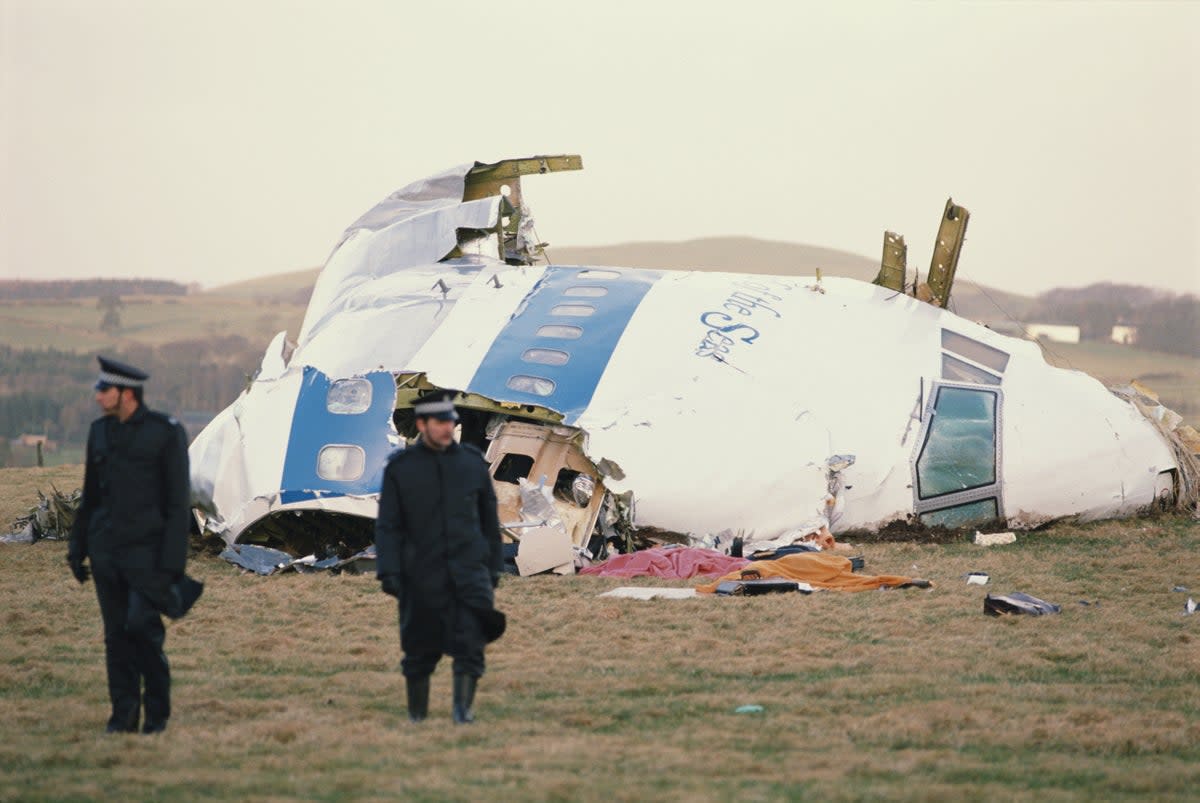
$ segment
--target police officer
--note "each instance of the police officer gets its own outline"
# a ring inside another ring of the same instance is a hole
[[[486,462],[478,448],[456,442],[453,435],[458,418],[451,392],[437,392],[423,396],[413,407],[419,436],[417,443],[393,455],[384,472],[376,531],[377,574],[383,590],[399,600],[401,647],[410,721],[419,722],[427,716],[431,673],[444,653],[453,658],[453,717],[456,724],[473,722],[472,707],[477,681],[484,671],[484,647],[503,631],[503,615],[494,609],[494,592],[503,565],[496,498]]]
[[[144,701],[143,734],[164,731],[171,712],[169,666],[163,650],[165,632],[159,612],[175,609],[188,553],[190,492],[186,433],[175,419],[148,409],[142,401],[146,372],[100,356],[100,374],[95,386],[95,399],[104,415],[92,423],[88,436],[83,497],[69,540],[68,561],[75,578],[82,584],[93,575],[104,628],[107,673],[112,712],[106,728],[108,733],[137,732]]]

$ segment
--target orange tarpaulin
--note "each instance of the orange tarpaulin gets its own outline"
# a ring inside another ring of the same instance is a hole
[[[872,576],[852,573],[851,560],[843,556],[821,552],[792,554],[775,560],[753,562],[740,569],[732,571],[710,584],[697,586],[696,591],[702,593],[715,593],[718,584],[723,581],[759,578],[782,578],[805,582],[816,588],[849,591],[862,591],[903,586],[913,582],[913,578],[905,576],[883,575]]]

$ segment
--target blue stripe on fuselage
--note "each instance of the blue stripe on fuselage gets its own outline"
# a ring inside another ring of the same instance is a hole
[[[470,391],[498,401],[537,405],[563,413],[565,423],[574,423],[589,404],[618,342],[645,295],[662,274],[658,271],[550,266],[493,342],[468,387]],[[553,381],[553,391],[543,394],[513,389],[510,383],[518,375]],[[562,366],[532,362],[525,356],[529,349],[549,349],[564,352],[570,356]],[[575,339],[538,335],[539,328],[556,325],[578,327],[583,332]],[[583,305],[595,310],[585,317],[551,313],[559,305]],[[603,288],[605,295],[568,294],[573,288]]]
[[[370,381],[372,388],[370,404],[364,412],[356,414],[337,414],[329,412],[327,405],[328,392],[333,383],[324,373],[312,367],[306,367],[294,411],[282,473],[280,501],[285,504],[322,497],[377,493],[381,487],[382,473],[393,446],[388,439],[396,394],[395,380],[390,372],[380,371],[367,374],[363,377]],[[356,445],[366,453],[363,474],[356,480],[340,481],[321,478],[317,473],[319,453],[324,446],[333,444]]]

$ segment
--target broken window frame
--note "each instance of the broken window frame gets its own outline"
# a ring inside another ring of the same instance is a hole
[[[910,459],[911,481],[915,513],[920,520],[928,514],[994,498],[997,519],[1005,519],[1003,496],[1003,445],[1002,441],[1004,393],[1000,386],[933,380],[923,414],[921,427]],[[941,391],[946,388],[963,390],[974,393],[994,395],[993,441],[994,445],[994,472],[991,483],[923,498],[921,494],[918,464],[927,447],[936,414],[936,407]]]

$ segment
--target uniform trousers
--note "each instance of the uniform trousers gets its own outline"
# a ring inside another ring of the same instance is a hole
[[[419,678],[431,675],[443,654],[449,654],[453,660],[453,672],[479,678],[485,670],[484,649],[486,642],[479,618],[472,609],[454,600],[436,607],[424,607],[419,601],[403,594],[399,605],[401,645],[404,656],[402,660],[402,671],[405,677]]]
[[[109,695],[112,703],[113,723],[136,723],[144,692],[145,722],[164,723],[170,716],[170,667],[164,652],[165,630],[161,617],[150,601],[166,588],[165,578],[157,570],[121,568],[113,563],[92,557],[92,570],[103,622]]]

